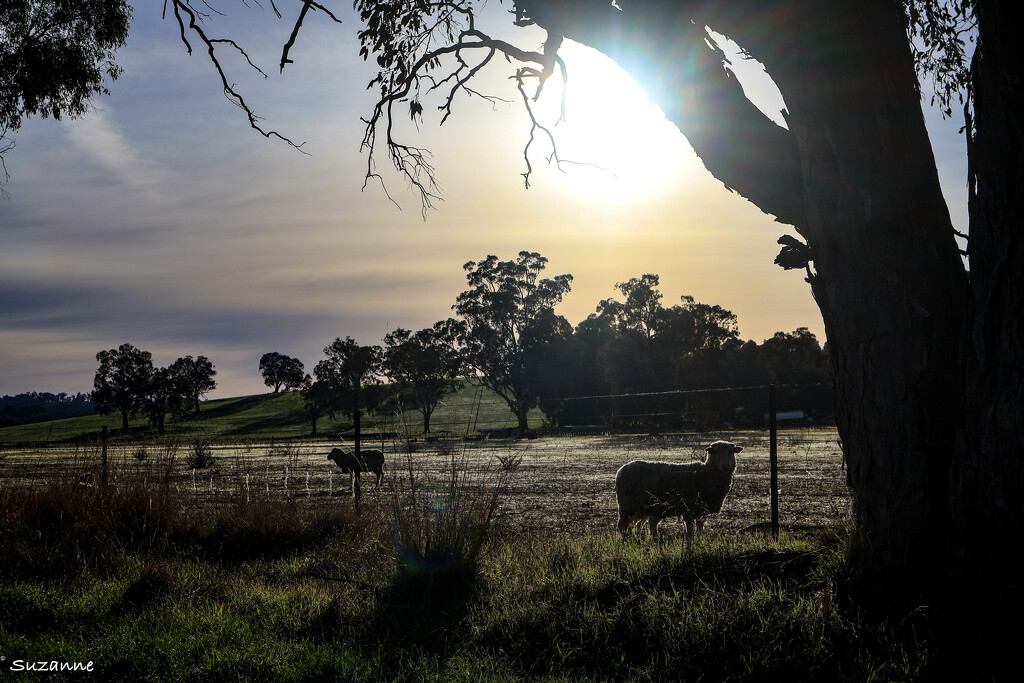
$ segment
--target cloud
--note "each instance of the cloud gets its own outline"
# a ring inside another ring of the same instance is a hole
[[[69,123],[66,127],[67,135],[72,144],[105,170],[120,183],[159,203],[166,203],[167,199],[164,190],[171,182],[171,172],[156,162],[141,158],[113,120],[108,110],[96,110],[89,116]]]

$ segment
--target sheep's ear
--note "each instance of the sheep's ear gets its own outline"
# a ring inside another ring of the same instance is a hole
[[[738,453],[742,451],[744,447],[740,446],[734,446],[734,453]]]

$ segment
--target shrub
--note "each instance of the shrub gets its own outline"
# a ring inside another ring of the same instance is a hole
[[[506,488],[505,477],[501,475],[482,480],[471,475],[465,459],[453,455],[440,479],[432,481],[424,472],[415,470],[412,458],[408,458],[407,475],[396,479],[396,494],[394,498],[393,545],[402,566],[395,588],[399,597],[414,596],[425,602],[436,597],[443,599],[452,595],[453,591],[462,592],[476,577],[478,563],[491,536],[500,498]]]
[[[516,454],[511,454],[507,455],[498,455],[497,457],[500,463],[501,469],[506,472],[515,472],[519,467],[523,458],[522,454],[514,455]]]
[[[148,456],[148,452],[145,446],[140,446],[135,448],[132,452],[132,457],[138,461],[142,461],[146,460]]]
[[[186,464],[188,469],[204,469],[212,466],[214,460],[211,447],[208,441],[200,440],[196,440],[191,446],[186,457]]]

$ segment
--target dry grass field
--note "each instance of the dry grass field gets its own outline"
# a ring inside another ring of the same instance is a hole
[[[427,491],[456,466],[471,488],[506,487],[500,500],[499,517],[516,526],[542,527],[572,536],[615,528],[614,474],[621,465],[637,459],[689,462],[699,458],[707,444],[721,437],[743,446],[732,491],[721,514],[709,522],[709,529],[738,530],[769,521],[769,443],[766,431],[729,432],[661,436],[619,435],[549,436],[533,439],[442,440],[431,443],[392,440],[365,443],[363,448],[383,448],[386,454],[386,478],[380,491],[373,490],[374,474],[364,475],[361,488],[367,501],[409,490],[411,474],[416,485]],[[123,475],[143,475],[154,484],[173,486],[181,503],[197,509],[230,503],[290,500],[315,509],[352,505],[349,478],[325,457],[335,443],[298,441],[258,442],[249,440],[232,444],[202,444],[212,458],[210,466],[194,469],[189,466],[199,442],[174,442],[129,446],[111,446],[108,452],[108,479],[114,485]],[[849,518],[851,503],[835,428],[803,428],[779,432],[780,523],[786,528],[835,527]],[[43,449],[10,449],[0,452],[0,485],[49,483],[55,480],[75,481],[90,472],[95,483],[101,476],[100,445]],[[678,531],[670,520],[664,529],[671,534]]]

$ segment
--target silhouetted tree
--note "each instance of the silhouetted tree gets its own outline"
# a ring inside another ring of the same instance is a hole
[[[305,376],[303,363],[296,358],[293,358],[277,352],[269,352],[262,356],[259,363],[259,368],[265,383],[268,387],[273,387],[274,393],[278,393],[283,386],[286,390],[302,388]]]
[[[538,374],[548,348],[555,340],[570,336],[571,327],[562,316],[556,315],[553,309],[570,289],[573,276],[565,274],[549,279],[540,277],[548,259],[535,252],[521,251],[515,260],[499,261],[494,254],[479,262],[470,261],[464,265],[470,289],[460,294],[454,309],[466,322],[460,336],[466,365],[477,373],[484,384],[502,398],[516,416],[520,432],[527,432],[527,412],[535,406],[539,397],[537,388]]]
[[[411,395],[415,408],[423,415],[423,434],[429,433],[431,415],[444,396],[457,390],[462,386],[459,380],[463,366],[462,356],[457,346],[458,337],[462,327],[460,321],[450,319],[435,323],[432,327],[413,332],[399,328],[386,335],[382,367],[384,374],[394,382],[400,390],[408,391]]]
[[[126,343],[117,348],[98,352],[96,357],[100,364],[94,378],[94,388],[91,394],[92,401],[96,404],[98,412],[105,415],[115,409],[120,411],[122,418],[122,429],[127,431],[129,427],[129,415],[143,406],[148,394],[153,367],[151,354]]]
[[[159,434],[165,434],[166,418],[168,414],[180,415],[184,414],[190,404],[189,388],[184,377],[170,367],[155,369],[150,375],[145,397],[142,402],[141,408]]]
[[[168,368],[168,372],[182,388],[185,395],[190,399],[195,413],[200,413],[200,397],[216,388],[216,382],[213,378],[216,372],[211,361],[206,356],[199,356],[194,359],[189,355],[178,359]]]
[[[382,352],[380,346],[360,346],[349,336],[343,340],[338,338],[324,349],[326,359],[318,363],[314,371],[318,381],[323,383],[321,390],[328,390],[333,392],[334,405],[342,406],[352,417],[354,433],[355,453],[359,455],[361,440],[361,413],[367,402],[363,390],[365,385],[378,383],[377,373],[381,370]]]
[[[58,119],[65,117],[76,118],[89,111],[94,96],[107,93],[104,78],[116,79],[122,70],[114,61],[115,50],[124,44],[127,38],[132,9],[126,0],[4,0],[0,5],[0,168],[4,171],[2,154],[14,145],[5,134],[19,129],[24,117],[36,115]]]
[[[311,435],[316,436],[319,418],[325,415],[332,417],[339,406],[338,400],[341,390],[331,372],[331,367],[322,363],[317,366],[321,374],[316,379],[306,374],[301,390],[311,423]]]

